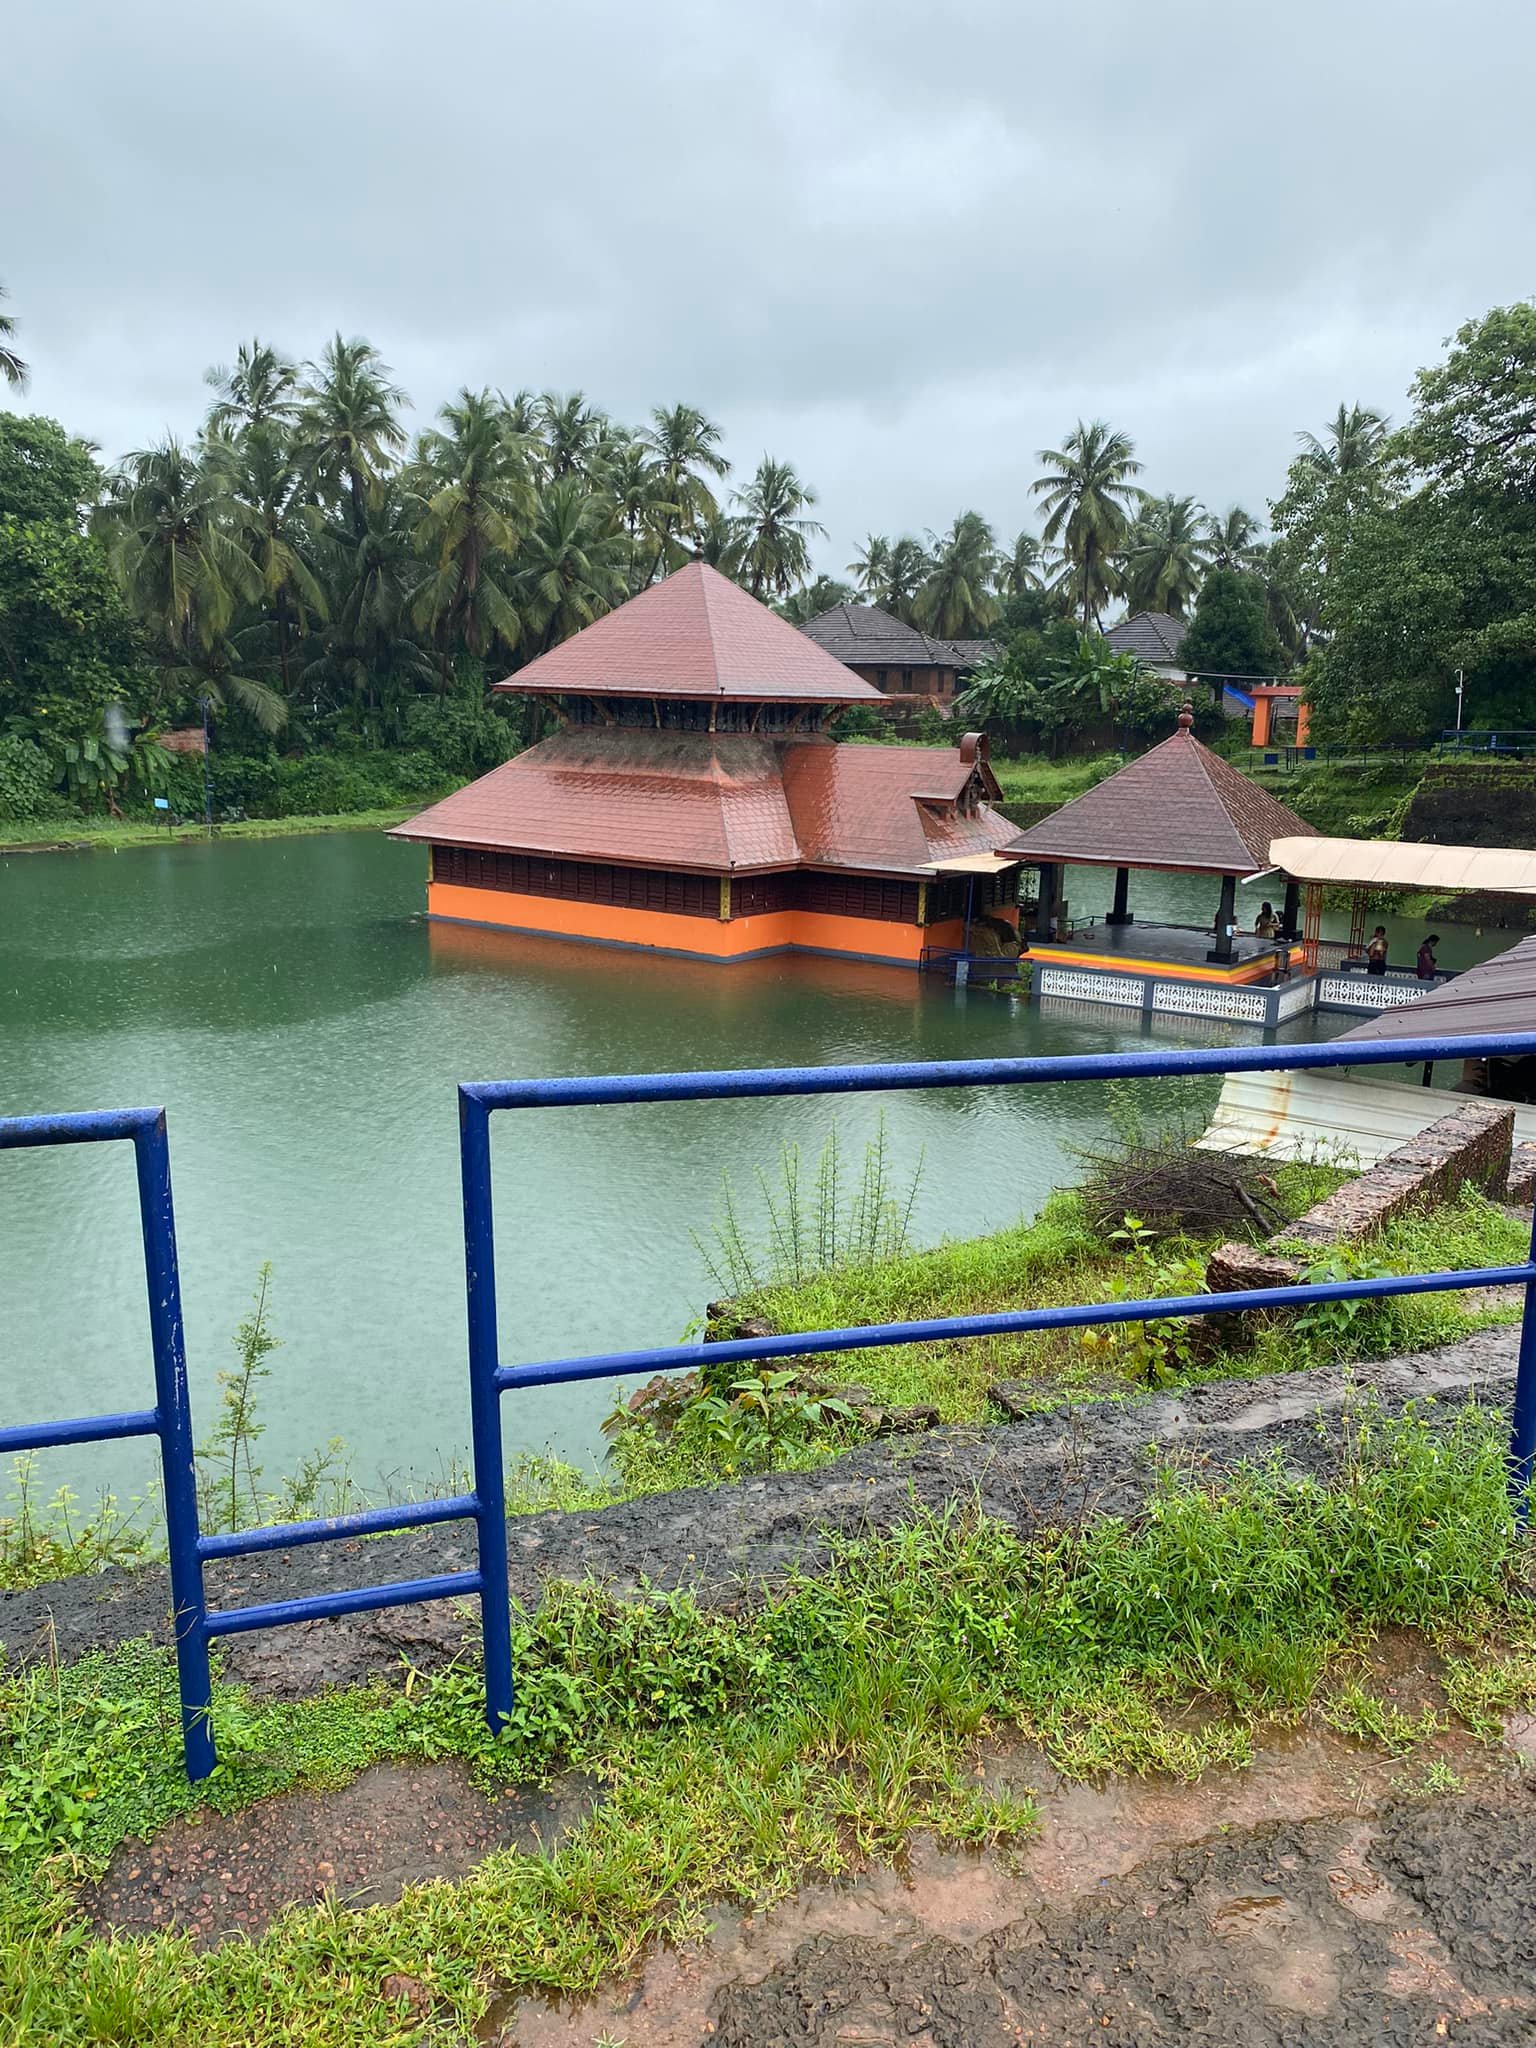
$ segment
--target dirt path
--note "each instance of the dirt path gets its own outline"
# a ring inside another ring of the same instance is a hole
[[[1228,1380],[1143,1399],[1087,1404],[995,1428],[947,1427],[902,1442],[868,1444],[814,1474],[781,1474],[632,1501],[596,1512],[523,1516],[510,1525],[513,1598],[532,1605],[546,1579],[592,1576],[617,1590],[689,1584],[708,1599],[729,1602],[798,1568],[815,1572],[828,1561],[825,1532],[879,1531],[911,1518],[915,1507],[964,1502],[1024,1530],[1098,1513],[1135,1514],[1146,1498],[1159,1458],[1187,1458],[1212,1474],[1279,1451],[1295,1469],[1327,1474],[1338,1442],[1316,1426],[1319,1415],[1336,1423],[1359,1389],[1375,1389],[1389,1409],[1432,1394],[1447,1410],[1475,1397],[1504,1405],[1512,1387],[1516,1332],[1498,1328],[1439,1350],[1344,1372],[1330,1368],[1249,1381]],[[400,1670],[402,1660],[430,1670],[450,1660],[463,1641],[467,1616],[454,1604],[438,1603],[230,1638],[224,1645],[224,1670],[266,1694],[291,1697]],[[64,1657],[146,1634],[165,1640],[169,1590],[162,1570],[113,1570],[0,1597],[0,1643],[11,1658]],[[362,1543],[320,1544],[209,1567],[210,1604],[234,1606],[447,1571],[474,1564],[472,1531],[456,1525]]]

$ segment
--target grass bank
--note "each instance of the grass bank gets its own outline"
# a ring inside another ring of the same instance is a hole
[[[1080,1331],[1050,1331],[853,1351],[747,1377],[734,1366],[712,1373],[705,1350],[701,1384],[677,1382],[610,1418],[614,1460],[629,1492],[659,1491],[764,1469],[806,1469],[836,1456],[864,1433],[859,1419],[879,1410],[929,1411],[943,1424],[1002,1420],[991,1390],[1004,1382],[1011,1411],[1110,1398],[1217,1378],[1259,1376],[1389,1357],[1448,1343],[1491,1324],[1517,1319],[1520,1306],[1444,1292],[1378,1302],[1321,1305],[1288,1317],[1187,1318]],[[998,1312],[1007,1309],[1203,1293],[1208,1255],[1230,1230],[1152,1240],[1136,1228],[1110,1233],[1097,1228],[1082,1190],[1053,1193],[1037,1218],[987,1236],[840,1264],[801,1279],[751,1287],[721,1306],[712,1333],[727,1336],[745,1326],[781,1333]],[[1530,1227],[1470,1188],[1428,1214],[1401,1217],[1364,1247],[1318,1256],[1304,1271],[1313,1279],[1470,1268],[1525,1260]],[[1289,1165],[1270,1178],[1281,1213],[1294,1220],[1347,1176],[1324,1166]]]
[[[41,824],[0,820],[0,859],[8,853],[113,850],[205,840],[209,834],[200,822],[169,829],[142,818],[82,818]],[[320,815],[249,819],[215,825],[213,836],[219,839],[261,839],[356,830],[385,830],[404,821],[429,800],[378,810]]]
[[[1013,1531],[956,1514],[838,1550],[832,1569],[741,1613],[702,1609],[684,1595],[618,1604],[591,1586],[557,1587],[515,1633],[520,1695],[513,1726],[494,1742],[480,1721],[478,1664],[417,1683],[285,1704],[260,1704],[221,1682],[214,1700],[221,1770],[196,1791],[181,1778],[170,1659],[141,1645],[0,1679],[0,2014],[10,2043],[354,2044],[469,2037],[495,1991],[581,1992],[632,1961],[648,1941],[698,1934],[712,1905],[762,1906],[809,1877],[836,1877],[899,1854],[919,1829],[965,1844],[1002,1840],[1033,1825],[1030,1800],[991,1792],[977,1769],[983,1738],[1034,1741],[1068,1777],[1112,1770],[1194,1776],[1214,1763],[1242,1766],[1263,1723],[1318,1712],[1368,1739],[1378,1724],[1398,1748],[1412,1740],[1339,1664],[1389,1625],[1435,1632],[1450,1702],[1477,1733],[1497,1734],[1498,1715],[1536,1700],[1536,1634],[1524,1544],[1507,1512],[1501,1423],[1470,1409],[1439,1430],[1427,1415],[1356,1418],[1335,1488],[1290,1477],[1279,1465],[1240,1472],[1219,1492],[1170,1473],[1140,1523],[1092,1522],[1023,1542]],[[260,1938],[198,1953],[178,1935],[103,1944],[76,1911],[75,1886],[104,1871],[115,1848],[200,1808],[231,1812],[289,1786],[334,1786],[384,1758],[462,1758],[489,1788],[580,1768],[604,1787],[603,1803],[551,1853],[496,1852],[460,1885],[410,1889],[398,1904],[348,1913],[330,1902],[293,1909]],[[404,1976],[426,2015],[389,1991]]]

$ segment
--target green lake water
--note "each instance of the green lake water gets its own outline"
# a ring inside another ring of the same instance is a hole
[[[1113,1050],[1142,1040],[1110,1010],[1061,1011],[948,988],[895,969],[793,956],[725,967],[427,924],[421,850],[358,833],[78,855],[0,856],[0,1114],[164,1103],[168,1107],[195,1428],[206,1433],[261,1262],[271,1260],[278,1351],[264,1404],[263,1464],[274,1475],[324,1439],[344,1437],[363,1485],[437,1482],[468,1440],[455,1083],[499,1077]],[[835,1116],[854,1156],[881,1110],[868,1098],[522,1112],[493,1120],[502,1350],[509,1362],[676,1340],[714,1290],[692,1237],[715,1220],[723,1169],[743,1187],[791,1141],[814,1153]],[[0,1154],[0,1416],[29,1421],[145,1404],[152,1386],[131,1155],[125,1145]],[[924,1160],[915,1213],[919,1240],[972,1233],[1034,1211],[1049,1188],[1076,1175],[1069,1150],[1107,1127],[1101,1091],[1084,1086],[886,1097],[888,1143],[899,1175]],[[611,1386],[519,1392],[504,1403],[508,1446],[593,1458]],[[43,1484],[135,1489],[154,1469],[142,1445],[47,1453]],[[1136,908],[1192,921],[1214,910],[1211,883],[1138,877]],[[1068,888],[1075,911],[1100,909],[1108,878],[1077,870]]]

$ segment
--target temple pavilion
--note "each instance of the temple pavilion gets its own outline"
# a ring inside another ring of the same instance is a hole
[[[558,718],[560,731],[399,827],[393,834],[431,847],[427,913],[434,919],[731,961],[795,949],[918,966],[929,951],[966,948],[973,917],[1017,924],[1018,861],[1003,852],[1015,829],[992,805],[1000,793],[978,734],[945,748],[836,743],[827,727],[843,708],[880,701],[880,692],[713,568],[694,562],[630,600],[495,687],[541,699]]]
[[[1173,736],[1008,842],[1007,853],[1039,871],[1038,898],[1028,936],[1038,992],[1184,1015],[1223,1016],[1272,1025],[1312,1004],[1311,988],[1283,987],[1299,959],[1299,890],[1278,877],[1276,933],[1242,935],[1236,927],[1236,885],[1275,873],[1270,850],[1273,840],[1313,834],[1314,828],[1194,736],[1192,707],[1185,703]],[[1131,878],[1138,870],[1208,876],[1213,878],[1210,921],[1196,927],[1136,921]],[[1114,869],[1112,908],[1104,917],[1072,920],[1063,901],[1063,873],[1068,866]]]

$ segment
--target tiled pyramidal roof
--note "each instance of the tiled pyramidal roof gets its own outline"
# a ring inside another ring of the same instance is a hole
[[[1315,834],[1315,829],[1182,727],[1170,738],[1010,841],[1008,851],[1026,860],[1182,870],[1222,874],[1252,874],[1270,866],[1270,841],[1286,836]]]
[[[606,696],[629,695],[844,704],[880,700],[882,695],[805,635],[709,565],[692,562],[602,617],[495,686],[503,692]]]

